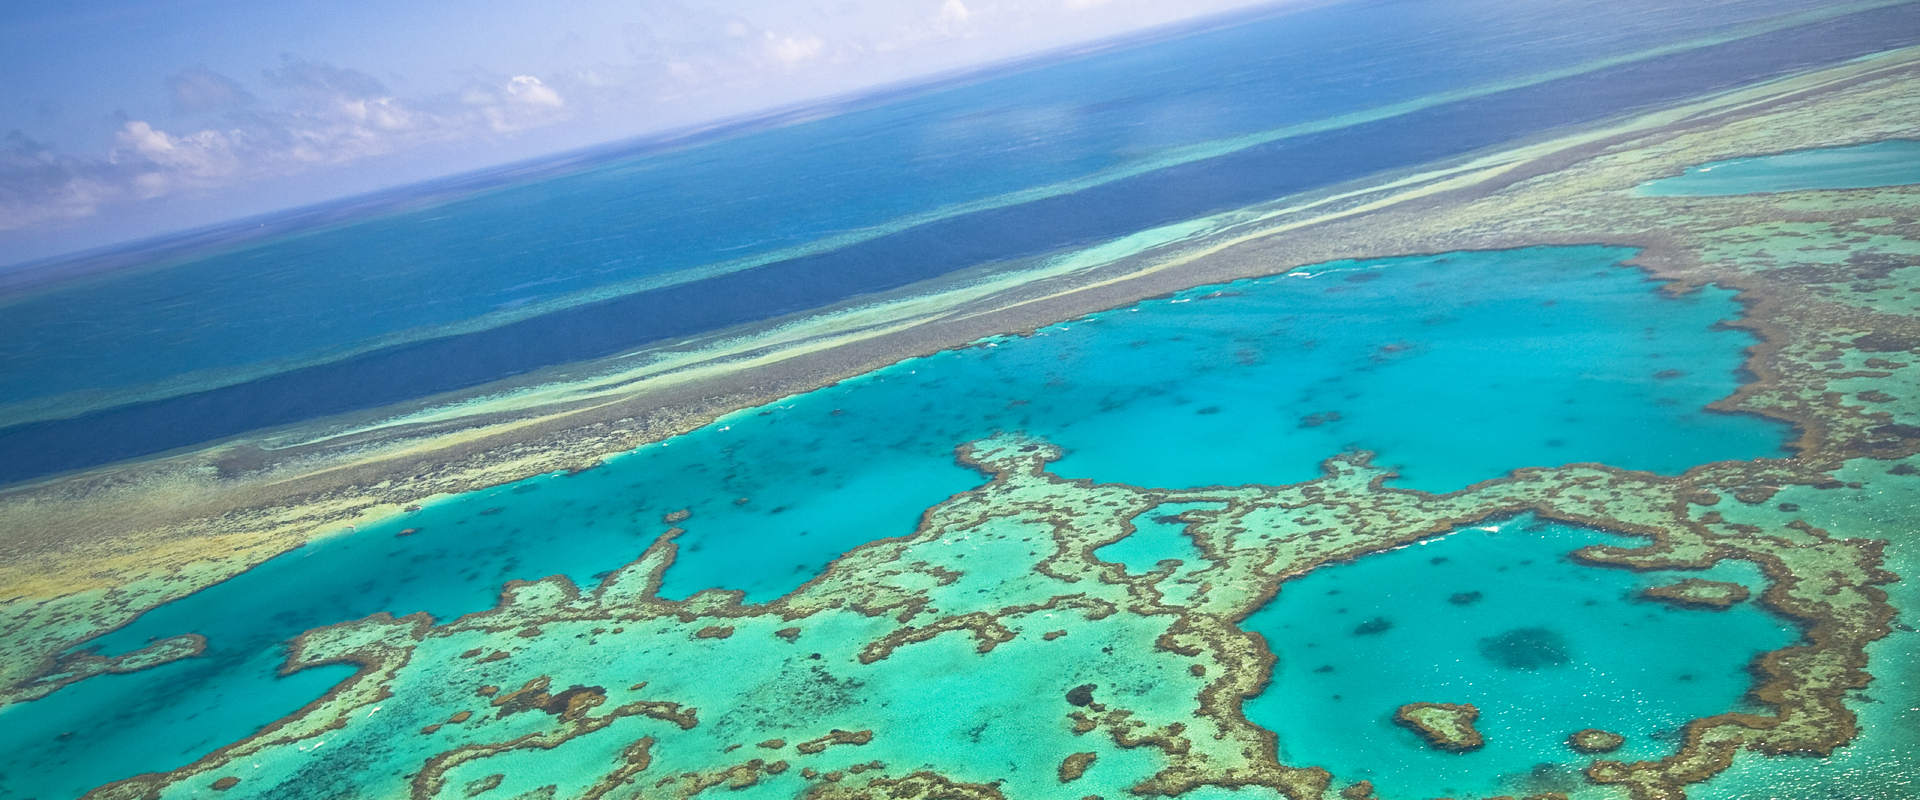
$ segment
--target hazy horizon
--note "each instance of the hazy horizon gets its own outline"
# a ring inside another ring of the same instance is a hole
[[[0,12],[0,30],[35,44],[0,58],[23,99],[0,113],[0,248],[0,269],[54,261],[250,219],[627,142],[953,76],[1239,10],[1279,4],[1268,0],[1210,0],[1175,8],[1145,0],[1064,0],[1048,3],[924,2],[880,12],[845,4],[832,14],[741,1],[721,11],[659,3],[640,10],[598,6],[568,14],[567,23],[528,21],[483,3],[458,35],[430,42],[417,32],[434,27],[395,22],[413,10],[353,8],[322,21],[303,18],[306,7],[251,10],[256,24],[303,27],[299,40],[314,52],[269,54],[236,32],[251,29],[224,0],[211,0],[166,16],[140,3],[101,2],[78,13],[16,8]],[[367,36],[365,26],[384,18],[396,31]],[[92,56],[115,68],[89,71],[76,66]],[[216,16],[225,22],[199,31],[181,30]]]

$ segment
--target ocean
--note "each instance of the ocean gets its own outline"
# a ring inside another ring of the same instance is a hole
[[[1920,40],[1920,10],[1906,3],[1765,32],[1777,14],[1833,14],[1792,2],[1744,2],[1685,8],[1656,3],[1496,3],[1361,2],[1306,6],[1187,36],[977,78],[840,115],[667,150],[612,156],[577,170],[422,208],[385,214],[0,299],[0,481],[19,481],[185,447],[256,430],[481,386],[491,381],[799,312],[975,267],[1070,251],[1144,229],[1486,148],[1546,131]]]
[[[1316,4],[914,91],[819,119],[633,153],[451,199],[29,291],[0,302],[0,480],[17,482],[449,391],[811,309],[968,269],[1074,251],[1145,229],[1470,152],[1920,40],[1920,5],[1894,5],[1769,29],[1773,15],[1808,12],[1804,2],[1514,4],[1451,0]],[[929,355],[731,415],[577,473],[545,475],[440,500],[408,515],[309,543],[80,645],[113,656],[183,633],[206,637],[205,655],[80,683],[0,710],[0,796],[51,800],[137,774],[180,767],[316,701],[354,672],[339,664],[280,674],[288,643],[303,632],[384,612],[449,621],[494,607],[508,582],[559,575],[591,588],[643,554],[669,521],[682,530],[658,596],[772,602],[802,588],[850,549],[916,531],[928,509],[986,482],[955,448],[1016,431],[1065,450],[1051,469],[1067,479],[1165,489],[1296,483],[1321,476],[1330,457],[1360,453],[1394,472],[1384,489],[1451,493],[1522,469],[1594,462],[1671,477],[1703,463],[1789,456],[1795,432],[1782,422],[1707,408],[1737,389],[1751,334],[1719,324],[1742,313],[1725,287],[1669,293],[1627,264],[1633,248],[1593,244],[1333,262],[1179,293]],[[1560,728],[1632,699],[1631,753],[1665,753],[1685,719],[1741,704],[1747,660],[1794,637],[1792,626],[1749,605],[1724,613],[1651,609],[1626,595],[1661,578],[1570,564],[1567,552],[1620,536],[1522,517],[1306,575],[1243,623],[1275,644],[1272,682],[1245,712],[1277,735],[1281,753],[1398,791],[1508,791],[1535,764],[1569,764]],[[377,758],[350,744],[302,751],[286,792],[392,794],[444,741],[381,735]],[[1403,698],[1386,687],[1454,692],[1483,702],[1497,746],[1463,760],[1424,749],[1384,719]],[[941,691],[982,691],[977,707],[1019,708],[1027,698],[955,679],[952,687],[904,680],[890,715],[945,725]],[[1161,525],[1101,555],[1136,572],[1203,558]],[[1548,670],[1506,669],[1476,643],[1517,632],[1547,637],[1564,656]],[[698,670],[750,671],[639,652],[626,667],[700,684]],[[970,645],[904,652],[888,674],[945,674]],[[1469,635],[1439,634],[1440,596],[1478,588]],[[1018,753],[978,736],[951,749],[987,759]],[[1138,750],[1107,767],[1145,775],[1155,766]],[[1305,654],[1306,643],[1358,640],[1340,655]],[[772,782],[743,796],[792,796],[793,784]],[[1363,725],[1318,735],[1354,707]],[[859,621],[840,644],[876,634],[880,622]],[[1538,583],[1491,591],[1511,569]],[[1623,626],[1641,651],[1608,651]],[[1109,655],[1067,636],[1087,664]],[[1353,627],[1377,616],[1391,624],[1356,638]],[[1552,697],[1544,713],[1508,699]],[[1557,606],[1538,595],[1578,582]],[[1611,626],[1567,626],[1580,613]]]
[[[507,581],[560,574],[589,587],[643,552],[667,514],[686,510],[678,557],[665,574],[659,594],[677,600],[713,588],[743,591],[748,602],[769,602],[805,583],[841,554],[870,540],[912,532],[924,509],[982,480],[954,460],[957,446],[1005,430],[1042,436],[1068,451],[1055,468],[1064,476],[1160,487],[1290,483],[1314,478],[1323,459],[1359,447],[1401,473],[1391,485],[1446,493],[1521,467],[1596,462],[1673,474],[1702,462],[1781,455],[1791,429],[1769,420],[1702,410],[1733,391],[1748,334],[1715,326],[1739,311],[1723,289],[1666,297],[1623,262],[1632,250],[1599,246],[1510,250],[1329,264],[1281,276],[1214,286],[900,364],[821,390],[741,412],[580,473],[547,476],[439,501],[416,513],[300,548],[234,578],[149,612],[132,625],[88,644],[111,656],[187,632],[207,636],[208,655],[129,674],[94,678],[32,703],[0,710],[0,779],[25,796],[62,796],[104,781],[190,759],[308,703],[351,670],[335,667],[278,675],[281,644],[307,629],[377,613],[426,612],[443,621],[489,608]]]

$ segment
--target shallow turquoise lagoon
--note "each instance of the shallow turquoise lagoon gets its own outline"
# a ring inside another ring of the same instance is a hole
[[[1631,544],[1633,539],[1522,517],[1475,526],[1426,543],[1318,570],[1283,586],[1277,598],[1242,624],[1265,637],[1278,658],[1268,688],[1243,706],[1249,719],[1276,732],[1283,763],[1328,767],[1345,780],[1370,779],[1383,797],[1479,797],[1564,792],[1579,796],[1609,796],[1586,784],[1579,770],[1592,759],[1566,747],[1568,734],[1593,726],[1625,735],[1628,742],[1610,757],[1634,760],[1662,757],[1676,750],[1681,727],[1690,719],[1741,708],[1752,679],[1745,667],[1756,654],[1785,645],[1798,636],[1791,627],[1748,602],[1726,611],[1688,610],[1633,596],[1642,588],[1683,578],[1685,573],[1639,573],[1576,563],[1567,554],[1589,544]],[[1408,702],[1472,703],[1481,710],[1476,726],[1487,739],[1484,748],[1464,754],[1440,752],[1391,720],[1396,708]],[[1758,571],[1746,564],[1723,564],[1710,577],[1758,586]]]
[[[1845,189],[1890,186],[1920,183],[1920,140],[1889,140],[1851,146],[1804,150],[1712,162],[1688,168],[1683,174],[1648,182],[1635,189],[1638,194],[1658,196],[1717,196],[1819,189]]]
[[[1122,565],[1129,573],[1146,574],[1163,566],[1163,562],[1171,560],[1188,567],[1205,567],[1209,563],[1186,531],[1187,521],[1180,516],[1189,510],[1221,510],[1225,505],[1217,502],[1165,503],[1132,520],[1133,532],[1117,541],[1096,549],[1093,553],[1097,558]]]
[[[759,602],[789,592],[850,547],[913,530],[923,510],[983,479],[954,462],[954,447],[999,430],[1025,430],[1066,447],[1062,475],[1163,487],[1292,482],[1314,477],[1324,459],[1360,447],[1402,470],[1399,485],[1444,492],[1524,466],[1593,461],[1670,473],[1707,461],[1779,455],[1790,430],[1763,419],[1702,410],[1734,389],[1747,334],[1714,325],[1738,312],[1729,292],[1711,288],[1671,297],[1621,263],[1631,250],[1594,246],[1463,253],[1322,265],[1285,275],[1208,287],[900,364],[822,390],[731,415],[693,433],[638,450],[583,473],[540,477],[439,502],[419,512],[292,551],[228,582],[158,609],[93,645],[110,654],[190,631],[208,636],[208,656],[130,675],[91,680],[45,699],[0,710],[0,797],[57,798],[142,771],[171,768],[315,699],[340,673],[273,674],[282,643],[310,628],[384,611],[452,616],[489,607],[504,581],[564,574],[585,585],[635,558],[665,529],[664,514],[687,508],[679,558],[666,574],[664,594],[679,598],[707,588],[731,588]],[[1145,567],[1179,555],[1164,540],[1122,560]]]

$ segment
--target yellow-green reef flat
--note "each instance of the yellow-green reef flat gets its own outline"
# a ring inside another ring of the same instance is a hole
[[[833,309],[505,384],[42,481],[0,493],[0,782],[28,798],[1040,798],[1757,797],[1909,798],[1920,745],[1920,586],[1920,185],[1666,196],[1639,188],[1714,162],[1920,137],[1920,50],[1903,49],[1499,149],[1142,232],[1080,252],[924,283]]]

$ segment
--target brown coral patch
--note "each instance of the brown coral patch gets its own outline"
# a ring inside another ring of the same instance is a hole
[[[1485,745],[1484,736],[1473,726],[1479,715],[1479,709],[1471,704],[1416,702],[1400,706],[1392,717],[1396,723],[1413,731],[1434,748],[1453,753],[1471,752]]]
[[[1745,586],[1735,583],[1688,578],[1676,583],[1650,587],[1639,593],[1642,597],[1680,606],[1710,610],[1725,610],[1748,599],[1750,592]]]
[[[1575,732],[1568,737],[1568,746],[1577,752],[1584,754],[1600,754],[1615,751],[1624,744],[1625,737],[1617,733],[1593,728],[1587,728]]]

